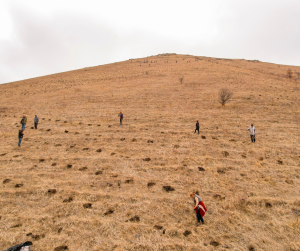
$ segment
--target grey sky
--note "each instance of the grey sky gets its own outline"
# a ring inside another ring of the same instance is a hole
[[[161,53],[173,53],[226,58],[235,58],[256,59],[267,62],[292,65],[300,65],[300,31],[299,27],[300,19],[300,0],[262,0],[243,1],[239,0],[192,0],[184,1],[154,0],[150,1],[124,0],[97,1],[91,0],[80,1],[62,0],[43,1],[37,0],[0,0],[0,83],[10,82],[60,72],[81,68],[154,55]]]

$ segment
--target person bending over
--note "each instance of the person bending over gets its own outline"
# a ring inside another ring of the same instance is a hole
[[[204,221],[203,217],[205,214],[205,213],[207,210],[201,198],[195,193],[197,192],[192,192],[190,195],[191,199],[192,197],[194,201],[194,209],[196,214],[198,225],[200,224],[200,220],[204,225]]]

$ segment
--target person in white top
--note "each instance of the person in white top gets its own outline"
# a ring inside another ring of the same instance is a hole
[[[254,126],[253,125],[252,123],[251,126],[246,130],[249,131],[250,131],[251,142],[254,143],[255,143],[255,138],[256,130]]]

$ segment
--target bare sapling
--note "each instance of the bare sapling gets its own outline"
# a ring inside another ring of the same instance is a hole
[[[180,77],[179,78],[180,84],[183,84],[184,80],[184,76]]]
[[[219,103],[223,106],[231,100],[233,95],[233,92],[226,88],[222,88],[219,93],[219,100],[218,98]]]
[[[288,68],[287,73],[287,75],[289,79],[292,79],[293,73],[290,68],[289,70]]]

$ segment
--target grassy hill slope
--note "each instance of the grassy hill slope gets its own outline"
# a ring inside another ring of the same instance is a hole
[[[0,250],[4,249],[21,242],[31,239],[34,251],[61,250],[91,251],[102,250],[300,250],[300,182],[300,122],[299,81],[295,73],[292,80],[287,78],[287,69],[300,73],[300,68],[245,60],[234,60],[166,54],[89,68],[0,85]],[[205,224],[197,227],[192,201],[188,195],[195,188],[209,210],[204,218]],[[226,87],[234,92],[233,100],[224,107],[217,102],[219,89]],[[21,148],[17,146],[17,136],[23,114],[27,115],[28,122]],[[257,130],[256,143],[251,145],[248,129],[252,122]],[[39,130],[31,129],[35,113],[40,117]],[[118,114],[121,110],[124,114],[123,126],[119,127]],[[196,120],[200,121],[200,135],[194,134]],[[175,190],[167,192],[163,186],[171,186]]]

